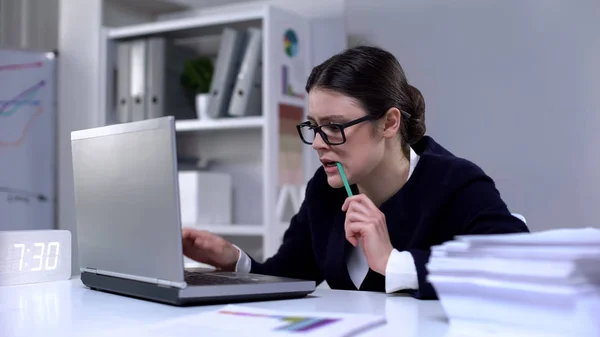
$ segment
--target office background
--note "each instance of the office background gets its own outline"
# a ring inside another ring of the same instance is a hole
[[[345,47],[364,42],[377,44],[393,52],[402,64],[410,81],[422,91],[427,104],[426,120],[429,134],[460,156],[473,160],[494,178],[511,211],[525,215],[533,231],[562,227],[598,226],[600,215],[600,160],[597,149],[600,144],[600,33],[600,2],[593,0],[566,1],[518,0],[493,1],[393,0],[300,1],[276,0],[270,2],[310,19],[313,66]],[[57,225],[75,232],[69,131],[98,125],[100,58],[100,31],[102,26],[114,27],[214,11],[216,5],[242,6],[254,1],[235,1],[65,0],[0,0],[0,47],[59,51],[58,81]],[[347,37],[346,41],[332,38],[341,33]],[[307,168],[318,163],[308,161]]]

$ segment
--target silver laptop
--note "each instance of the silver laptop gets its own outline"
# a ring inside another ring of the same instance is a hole
[[[77,230],[81,279],[85,285],[93,289],[177,305],[293,298],[302,297],[314,291],[316,282],[262,275],[211,270],[184,270],[179,198],[178,175],[174,118],[170,116],[153,119],[76,131],[71,134]]]

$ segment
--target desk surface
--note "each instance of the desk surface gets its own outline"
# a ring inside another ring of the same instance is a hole
[[[115,295],[91,290],[85,287],[78,278],[67,281],[16,286],[0,287],[0,335],[4,337],[39,336],[50,337],[85,336],[87,332],[95,332],[158,322],[186,315],[219,308],[224,305],[182,307],[178,307]],[[390,295],[379,293],[317,289],[312,295],[302,299],[244,303],[241,305],[269,309],[277,309],[295,311],[303,311],[377,314],[386,316],[387,324],[366,332],[360,336],[433,337],[444,336],[448,328],[447,319],[438,301],[419,301],[405,295]]]

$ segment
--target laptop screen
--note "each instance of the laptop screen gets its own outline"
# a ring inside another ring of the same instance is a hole
[[[178,194],[176,152],[173,120],[170,116],[156,119],[78,131],[72,133],[72,152],[77,232],[79,247],[80,266],[136,277],[178,281],[183,280],[183,260],[181,250],[181,231]]]

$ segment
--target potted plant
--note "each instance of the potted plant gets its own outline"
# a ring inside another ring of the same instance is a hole
[[[185,61],[184,68],[181,77],[181,84],[195,96],[195,103],[197,115],[199,119],[204,119],[208,118],[207,112],[208,100],[210,96],[209,92],[214,70],[214,66],[212,60],[206,56],[199,56],[199,57]]]

